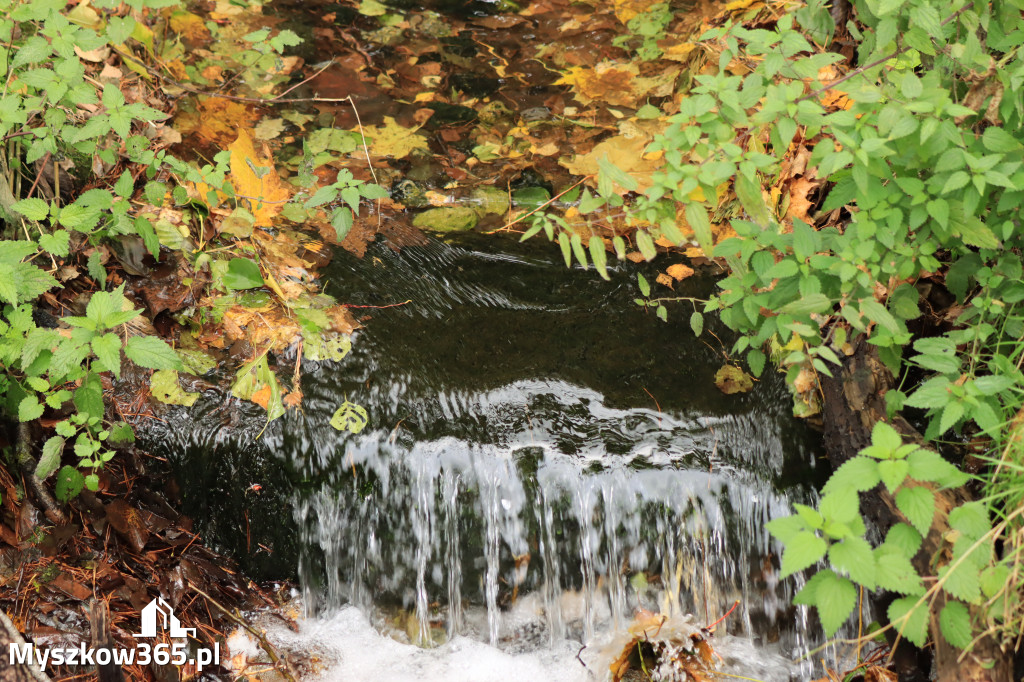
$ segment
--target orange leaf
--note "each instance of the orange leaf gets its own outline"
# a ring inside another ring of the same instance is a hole
[[[247,207],[255,219],[254,225],[258,227],[271,226],[274,218],[281,212],[290,196],[289,190],[285,187],[273,166],[272,157],[264,160],[258,156],[253,146],[252,140],[245,129],[240,129],[236,140],[228,148],[231,153],[230,165],[232,182],[237,196],[249,205]]]
[[[251,395],[251,401],[259,405],[265,409],[267,409],[272,393],[271,387],[269,385],[265,385]]]

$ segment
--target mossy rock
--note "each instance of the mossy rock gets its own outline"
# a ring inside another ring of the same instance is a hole
[[[507,192],[497,187],[489,186],[482,186],[473,190],[470,196],[475,209],[481,216],[490,214],[503,215],[509,211],[510,207],[510,200]]]
[[[437,232],[454,232],[471,230],[477,225],[479,218],[476,210],[468,207],[439,207],[426,210],[415,217],[413,221],[414,226],[425,230]]]

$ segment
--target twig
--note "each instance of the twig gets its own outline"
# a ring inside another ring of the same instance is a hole
[[[189,580],[190,587],[219,609],[232,621],[257,638],[261,647],[268,655],[274,665],[289,682],[298,682],[287,660],[279,655],[274,647],[268,640],[264,631],[259,631],[238,615],[229,611],[223,606]]]
[[[56,524],[62,525],[67,521],[60,507],[35,472],[37,463],[30,451],[31,441],[27,423],[19,423],[17,429],[17,444],[16,455],[18,463],[33,490],[47,517]]]

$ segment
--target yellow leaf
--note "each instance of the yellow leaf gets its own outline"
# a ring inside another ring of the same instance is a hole
[[[396,158],[403,158],[416,149],[428,150],[428,144],[426,138],[416,134],[415,130],[404,128],[393,118],[385,116],[383,126],[366,126],[364,130],[366,137],[371,139],[370,147],[373,153],[378,156],[390,156]]]
[[[272,226],[273,218],[281,212],[290,196],[289,190],[285,187],[273,166],[272,159],[263,160],[257,155],[250,137],[245,129],[241,129],[236,140],[228,148],[231,154],[230,163],[231,172],[230,176],[237,196],[253,215],[255,227]]]

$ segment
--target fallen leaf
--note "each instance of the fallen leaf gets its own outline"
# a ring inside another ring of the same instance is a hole
[[[674,281],[672,277],[665,273],[659,273],[656,277],[656,283],[660,284],[669,288],[673,288]]]
[[[722,392],[728,395],[749,392],[753,387],[753,381],[752,377],[736,366],[727,364],[720,368],[715,376],[715,384]]]
[[[628,137],[618,134],[598,144],[589,153],[575,156],[568,160],[563,160],[559,162],[573,174],[583,176],[593,175],[598,172],[600,160],[606,156],[613,165],[636,180],[641,192],[652,185],[652,174],[663,165],[661,160],[650,160],[643,158],[643,153],[649,142],[645,137]],[[625,193],[624,189],[616,185],[616,191],[621,194]],[[592,185],[597,183],[592,181]]]
[[[282,211],[291,194],[281,180],[273,166],[272,159],[263,160],[257,155],[251,139],[245,129],[240,129],[236,140],[228,148],[231,153],[230,165],[231,171],[230,176],[237,196],[248,203],[248,208],[254,219],[254,226],[271,226],[274,218]]]
[[[689,277],[695,274],[694,269],[683,264],[675,264],[670,266],[666,270],[667,274],[677,281],[680,281]]]
[[[428,146],[427,140],[423,136],[416,134],[415,130],[404,128],[392,117],[385,116],[383,126],[368,126],[364,127],[365,136],[371,140],[370,149],[376,156],[390,156],[396,158],[403,158],[416,149],[427,150]]]

